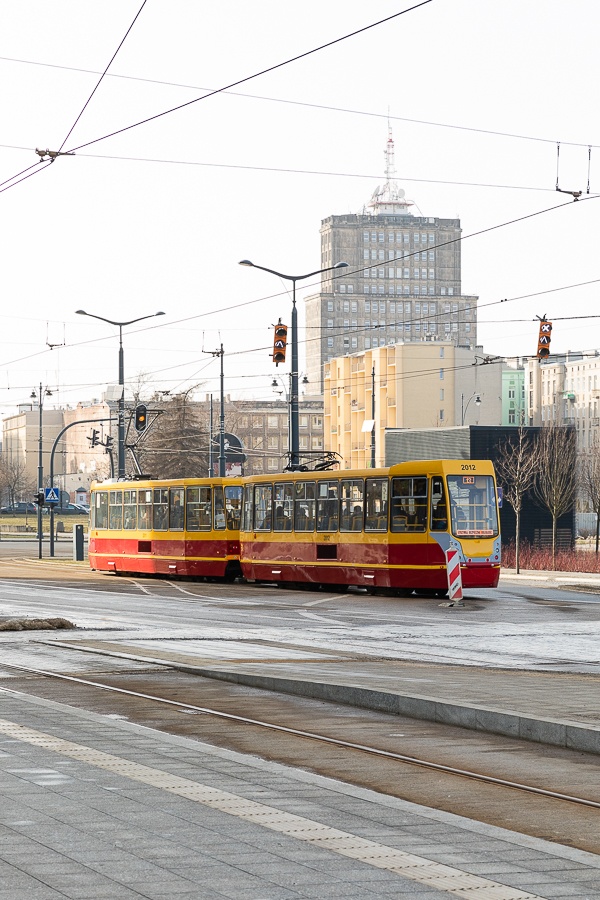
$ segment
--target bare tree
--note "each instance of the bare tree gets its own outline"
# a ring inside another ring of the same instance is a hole
[[[583,493],[589,501],[596,515],[595,551],[597,555],[599,551],[600,521],[600,447],[597,441],[594,446],[582,454],[580,462],[580,485]]]
[[[0,459],[0,490],[6,494],[9,506],[13,506],[18,499],[20,499],[25,492],[29,492],[33,495],[34,487],[34,483],[31,478],[27,478],[25,461],[18,458],[7,458],[4,454]]]
[[[520,545],[521,513],[524,495],[533,488],[539,466],[539,449],[538,444],[531,433],[525,427],[519,427],[515,435],[506,440],[500,447],[498,455],[494,463],[499,484],[503,491],[503,497],[513,508],[515,515],[515,559],[516,573],[520,572]]]
[[[539,437],[539,470],[534,489],[536,495],[541,504],[548,510],[552,518],[552,556],[555,560],[556,550],[557,520],[573,507],[577,488],[577,474],[576,437],[573,429],[550,422],[541,431]]]

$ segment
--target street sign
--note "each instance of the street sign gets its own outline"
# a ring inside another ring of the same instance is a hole
[[[44,499],[46,504],[58,504],[60,500],[60,491],[58,487],[44,488]]]

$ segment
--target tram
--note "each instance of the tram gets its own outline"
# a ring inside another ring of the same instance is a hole
[[[124,574],[148,574],[218,578],[230,581],[241,575],[239,559],[239,532],[242,492],[241,480],[236,478],[209,478],[94,483],[91,490],[91,518],[88,555],[91,567],[96,570]]]
[[[94,570],[117,573],[201,577],[321,587],[344,591],[349,585],[401,595],[419,594],[443,597],[448,590],[446,552],[454,548],[459,554],[463,588],[496,588],[499,579],[501,555],[497,494],[493,467],[490,461],[456,460],[427,460],[401,463],[384,469],[298,472],[240,478],[181,479],[166,481],[103,482],[92,485],[89,560]]]
[[[257,476],[244,479],[244,496],[240,540],[240,560],[242,572],[247,581],[324,585],[338,590],[353,585],[373,590],[403,594],[418,593],[444,597],[447,591],[446,551],[453,548],[459,552],[463,587],[469,588],[496,587],[499,579],[501,554],[496,484],[491,461],[428,460],[398,464],[389,468],[333,472],[299,472],[274,476]]]

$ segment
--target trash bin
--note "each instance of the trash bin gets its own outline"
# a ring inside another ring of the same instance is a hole
[[[80,561],[84,560],[84,526],[81,524],[75,524],[73,530],[73,560]]]

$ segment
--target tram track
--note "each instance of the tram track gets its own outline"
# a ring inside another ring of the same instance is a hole
[[[23,677],[17,690],[109,715],[122,715],[131,721],[304,768],[410,800],[599,853],[600,839],[596,825],[600,801],[593,776],[587,782],[589,793],[556,790],[554,786],[503,777],[497,772],[457,765],[439,759],[440,753],[453,752],[464,758],[473,753],[457,743],[459,730],[351,709],[341,712],[334,706],[334,722],[327,704],[272,695],[265,701],[265,692],[211,683],[207,691],[220,697],[218,705],[193,702],[195,689],[202,693],[208,680],[167,670],[167,674],[105,674],[101,681],[20,665],[2,663],[0,667]],[[476,757],[504,756],[512,767],[519,754],[518,742],[493,736],[477,737],[478,743],[486,742]],[[391,737],[408,735],[408,743],[415,743],[409,729],[426,732],[425,744],[434,751],[428,754],[400,752],[385,746]],[[375,723],[384,723],[383,734],[368,743],[339,736],[340,726],[348,728],[348,720],[366,721],[366,731],[375,731]],[[564,777],[577,783],[585,766],[598,770],[594,759],[582,754],[571,754],[571,774]],[[531,767],[531,753],[566,761],[570,753],[530,744],[522,751]],[[258,718],[231,708],[252,703],[255,708],[275,706],[277,715]],[[323,721],[327,727],[308,730],[288,722],[299,714],[302,720]],[[143,686],[154,683],[160,690],[133,690],[130,681],[143,679]],[[388,735],[390,722],[403,734]],[[68,688],[66,692],[50,688],[50,683]],[[450,739],[456,742],[452,751],[447,748]],[[176,696],[184,689],[186,701]]]

